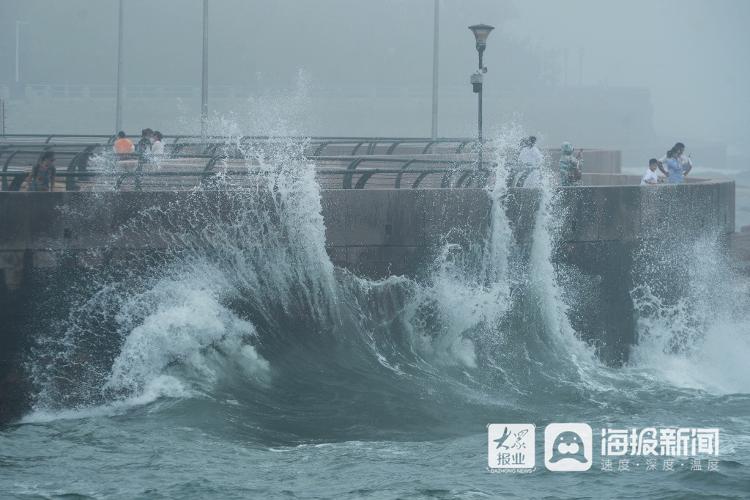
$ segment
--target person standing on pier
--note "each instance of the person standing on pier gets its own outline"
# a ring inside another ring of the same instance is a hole
[[[640,184],[643,185],[656,185],[664,180],[658,175],[657,170],[659,163],[658,159],[653,158],[649,160],[649,164],[648,168],[646,172],[642,178]]]
[[[521,148],[519,154],[518,160],[520,171],[517,175],[517,179],[515,179],[515,185],[522,188],[532,174],[538,174],[539,170],[543,163],[544,157],[540,149],[536,146],[537,138],[534,136],[530,136],[521,141]],[[538,178],[534,180],[538,183]]]
[[[162,141],[163,137],[160,131],[154,131],[152,135],[151,152],[152,156],[164,156],[164,146]]]
[[[580,184],[580,182],[582,175],[581,170],[582,158],[582,149],[574,156],[574,148],[572,144],[568,142],[564,142],[561,147],[561,156],[559,161],[559,165],[561,185],[566,186],[572,186]]]
[[[692,170],[693,166],[690,156],[685,154],[685,145],[678,141],[667,153],[666,155],[659,160],[659,169],[665,176],[669,177],[669,171],[663,166],[666,164],[670,157],[674,157],[679,164],[682,170],[682,175],[685,176]]]
[[[113,149],[116,154],[132,154],[135,150],[135,146],[131,140],[126,137],[125,131],[120,131],[117,135],[117,139],[113,145]]]
[[[684,177],[685,173],[683,166],[680,162],[677,153],[674,149],[668,151],[663,162],[659,162],[666,168],[662,168],[662,172],[666,171],[668,184],[680,184],[684,182]]]
[[[54,165],[55,159],[55,155],[53,151],[49,150],[42,154],[30,173],[28,180],[29,191],[46,191],[50,192],[54,190],[55,176],[55,169]]]
[[[142,155],[147,154],[151,152],[151,145],[153,133],[153,129],[147,128],[142,130],[142,134],[141,138],[136,146],[135,150],[137,154]]]

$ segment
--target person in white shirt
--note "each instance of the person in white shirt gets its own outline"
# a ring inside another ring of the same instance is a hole
[[[646,172],[643,176],[641,180],[640,185],[656,185],[661,182],[663,178],[660,177],[657,171],[659,164],[658,160],[654,158],[649,160],[649,166]]]
[[[158,131],[154,131],[153,136],[151,147],[151,154],[154,156],[160,156],[164,155],[164,146],[162,141],[163,135]]]
[[[529,177],[538,172],[544,161],[544,157],[541,151],[536,145],[537,140],[535,136],[531,136],[521,141],[521,147],[518,158],[519,167],[519,171],[516,176],[515,185],[518,187],[523,187]]]
[[[163,137],[159,131],[155,129],[151,145],[151,154],[155,156],[162,156],[164,153],[164,143],[161,141]]]

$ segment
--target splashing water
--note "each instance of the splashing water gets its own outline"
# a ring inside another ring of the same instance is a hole
[[[519,252],[506,211],[507,179],[523,132],[515,125],[502,130],[489,145],[495,166],[493,183],[484,191],[492,203],[489,229],[484,242],[465,242],[460,235],[448,234],[426,282],[401,277],[373,283],[342,272],[337,276],[325,250],[325,230],[313,163],[304,157],[306,142],[287,139],[245,145],[236,135],[241,127],[228,120],[215,120],[211,123],[228,139],[222,148],[233,153],[216,166],[218,175],[184,200],[144,211],[122,234],[135,231],[165,242],[165,252],[147,258],[144,272],[126,273],[126,278],[100,284],[99,289],[74,310],[62,340],[48,339],[41,345],[49,362],[35,370],[41,387],[38,409],[107,403],[114,397],[142,401],[137,396],[153,389],[154,382],[166,376],[185,381],[185,388],[209,395],[227,371],[243,370],[252,382],[267,385],[274,372],[274,360],[304,344],[314,350],[333,341],[335,349],[359,339],[377,363],[399,379],[407,374],[452,385],[490,388],[500,383],[508,390],[526,392],[543,380],[587,381],[580,370],[599,367],[589,347],[577,339],[570,324],[552,261],[556,226],[554,189],[549,176],[542,175],[542,198],[528,258]],[[319,362],[309,357],[293,368],[305,370]],[[349,367],[357,357],[350,352],[340,363]],[[241,177],[230,173],[240,168],[248,172]],[[384,309],[373,308],[374,304],[391,304]]]
[[[112,241],[137,232],[164,243],[163,250],[145,254],[134,251],[108,267],[87,269],[77,284],[66,283],[60,294],[69,313],[63,321],[45,326],[30,366],[38,388],[34,411],[25,417],[17,438],[1,436],[4,454],[21,456],[26,449],[49,448],[72,463],[107,462],[119,453],[130,462],[111,467],[136,479],[145,462],[151,475],[177,464],[191,476],[172,481],[169,496],[235,495],[240,492],[272,496],[299,490],[309,494],[335,470],[349,470],[339,495],[359,498],[371,490],[361,489],[376,473],[410,486],[416,474],[431,486],[443,484],[444,468],[431,467],[446,457],[472,478],[472,491],[445,490],[444,496],[495,494],[497,485],[485,475],[486,422],[586,421],[593,424],[652,425],[696,410],[728,434],[722,444],[741,461],[750,454],[750,444],[737,437],[750,428],[746,418],[748,384],[747,286],[735,280],[711,238],[680,252],[702,265],[670,266],[672,251],[644,247],[635,260],[639,275],[632,297],[638,314],[639,342],[628,365],[618,369],[602,365],[569,320],[571,290],[585,285],[554,260],[567,215],[548,167],[539,177],[540,197],[530,241],[517,241],[508,212],[507,180],[523,131],[517,126],[504,127],[489,144],[494,183],[480,194],[492,201],[486,238],[473,242],[458,232],[444,235],[427,277],[392,276],[375,282],[334,267],[328,257],[315,166],[304,154],[305,141],[280,138],[294,134],[288,130],[264,144],[244,144],[239,137],[249,127],[227,117],[212,117],[212,136],[228,135],[216,176],[180,200],[143,210]],[[602,498],[627,483],[626,474],[608,475],[592,470]],[[279,486],[279,473],[292,464],[313,482]],[[270,464],[267,472],[257,465],[245,484],[233,484],[237,463]],[[508,493],[524,497],[545,489],[507,481]],[[741,474],[730,471],[721,477],[728,490],[742,485]],[[395,496],[430,496],[409,486],[394,486]],[[84,443],[84,457],[68,449],[67,436]],[[681,478],[663,482],[664,496],[679,490]],[[151,490],[125,489],[122,496],[151,495]],[[191,458],[208,456],[220,463],[192,464]],[[211,486],[196,483],[195,477],[211,477]],[[319,495],[330,496],[332,485]]]
[[[258,339],[253,321],[279,333],[288,319],[309,316],[318,324],[337,323],[335,304],[337,287],[326,251],[319,190],[314,178],[314,165],[304,157],[305,141],[276,141],[263,148],[242,145],[238,138],[231,138],[225,146],[241,153],[239,160],[225,160],[212,182],[177,202],[144,211],[121,232],[122,236],[136,232],[164,243],[166,249],[156,255],[132,255],[125,264],[130,267],[111,281],[102,278],[97,290],[72,310],[62,338],[43,338],[36,356],[48,362],[34,365],[33,370],[41,390],[36,404],[39,409],[97,404],[115,397],[132,399],[152,387],[152,382],[180,367],[188,366],[194,380],[201,378],[201,387],[216,376],[217,367],[208,366],[206,358],[218,352],[239,357],[237,365],[260,380],[267,378],[268,364],[254,349]],[[252,171],[252,183],[225,174],[238,165]],[[231,304],[245,304],[239,312],[251,310],[253,318],[238,316]]]
[[[662,380],[679,387],[699,389],[719,394],[750,392],[750,372],[747,361],[750,351],[750,289],[747,281],[735,275],[727,261],[718,235],[709,234],[695,242],[676,240],[666,247],[644,244],[638,255],[639,267],[642,271],[641,282],[633,291],[634,302],[639,318],[638,324],[639,340],[633,351],[630,364],[634,368],[647,371]]]

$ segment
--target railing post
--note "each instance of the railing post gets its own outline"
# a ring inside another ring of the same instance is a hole
[[[144,155],[140,153],[138,160],[134,178],[135,178],[134,183],[134,187],[136,191],[142,191],[142,186],[141,179],[143,171],[143,167],[146,160]]]
[[[432,104],[432,116],[431,137],[432,141],[437,139],[438,131],[438,80],[439,74],[438,70],[439,58],[439,0],[434,0],[434,22],[433,45],[433,71]]]
[[[206,142],[207,134],[208,106],[208,0],[203,0],[203,35],[202,58],[202,71],[201,94],[201,138],[202,142]]]
[[[114,134],[117,134],[122,128],[122,105],[123,91],[122,87],[123,75],[122,67],[123,49],[123,0],[119,0],[118,23],[118,36],[116,80],[116,106],[115,127]]]
[[[0,99],[0,114],[2,118],[2,134],[5,138],[6,132],[6,110],[5,101],[4,99]]]

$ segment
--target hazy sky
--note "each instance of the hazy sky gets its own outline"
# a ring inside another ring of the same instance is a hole
[[[462,121],[461,132],[472,126],[473,98],[467,80],[477,61],[468,25],[479,22],[496,25],[486,51],[487,95],[522,113],[529,102],[553,102],[562,86],[637,87],[650,94],[653,112],[646,105],[636,118],[649,131],[652,120],[658,133],[668,136],[704,137],[708,140],[744,145],[749,134],[750,89],[750,0],[441,0],[440,65],[441,119]],[[406,88],[420,103],[419,112],[429,115],[432,69],[433,0],[210,0],[210,84],[246,85],[261,93],[292,88],[298,71],[303,68],[313,89],[335,89],[345,95]],[[27,83],[113,84],[115,77],[117,0],[0,0],[0,84],[11,84],[15,76],[15,21],[21,22],[21,79]],[[185,84],[200,85],[201,0],[125,0],[125,83]],[[371,128],[387,136],[389,124],[384,118]],[[466,108],[465,114],[452,113],[452,109]]]
[[[510,32],[538,48],[568,50],[569,82],[578,83],[580,54],[583,53],[583,77],[585,84],[631,85],[647,87],[652,91],[657,129],[679,128],[681,133],[712,135],[714,140],[730,135],[734,141],[746,141],[750,130],[750,29],[750,0],[527,0],[515,2],[519,16],[507,25]]]

